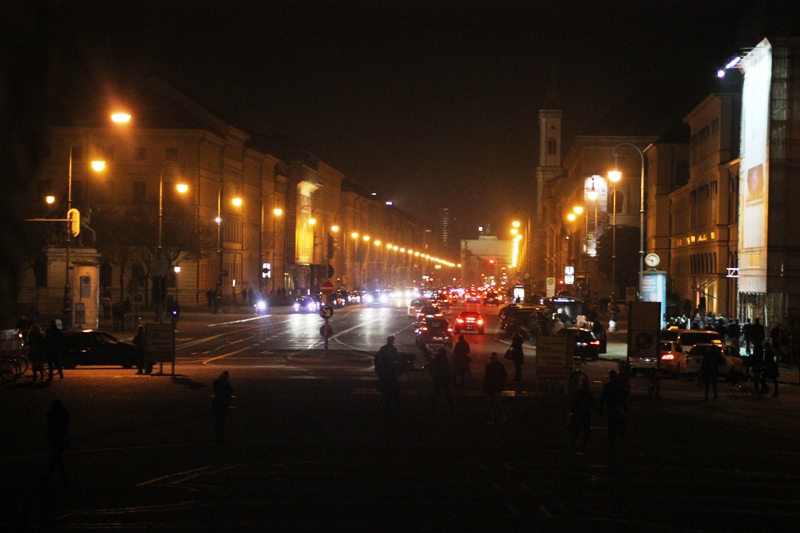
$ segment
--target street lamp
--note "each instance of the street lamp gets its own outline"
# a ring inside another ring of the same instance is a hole
[[[616,227],[617,205],[616,185],[621,179],[621,172],[617,170],[608,171],[608,177],[612,184],[612,196],[613,200],[612,211],[612,260],[611,283],[611,301],[613,305],[615,300],[616,280],[615,270],[616,258]]]
[[[221,313],[221,308],[222,292],[224,269],[223,256],[223,244],[221,227],[222,219],[221,215],[222,207],[222,193],[224,186],[224,181],[218,189],[217,214],[215,221],[217,224],[217,241],[218,269],[217,284],[214,302],[214,313],[217,314]],[[238,207],[242,205],[242,199],[239,197],[233,197],[231,200],[232,205]]]
[[[275,226],[277,218],[283,215],[283,210],[277,204],[277,192],[272,192],[263,197],[261,202],[259,252],[259,263],[260,275],[263,279],[264,273],[263,237],[265,222],[265,207],[264,209],[265,200],[275,195],[275,206],[272,210],[273,217],[272,222],[271,242],[272,262],[270,266],[270,275],[272,278],[272,289],[275,290],[275,282],[276,242],[277,242]],[[263,287],[259,283],[259,291]]]
[[[618,171],[617,163],[618,159],[617,148],[623,146],[627,146],[636,150],[640,157],[641,166],[640,177],[640,201],[639,220],[640,232],[639,267],[639,293],[641,296],[642,290],[642,283],[643,279],[645,247],[644,242],[645,222],[644,218],[645,204],[645,166],[644,155],[641,149],[636,145],[629,143],[620,143],[613,147],[612,152],[614,159],[615,171]]]
[[[164,264],[165,260],[163,256],[162,238],[163,218],[163,182],[164,172],[167,167],[163,167],[160,173],[159,180],[158,229],[158,247],[156,256],[156,260],[158,267],[159,289],[158,293],[159,303],[157,310],[157,319],[160,323],[163,319],[166,301],[164,288],[166,272],[168,264]],[[176,188],[177,192],[184,194],[188,191],[188,185],[184,183],[177,183]]]

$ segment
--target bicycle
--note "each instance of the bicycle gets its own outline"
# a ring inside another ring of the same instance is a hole
[[[0,356],[0,379],[7,382],[14,381],[18,379],[23,374],[22,367],[17,356],[3,353]]]

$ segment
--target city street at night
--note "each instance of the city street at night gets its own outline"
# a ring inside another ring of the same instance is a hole
[[[66,370],[64,380],[33,384],[26,378],[2,386],[2,468],[4,472],[2,526],[29,522],[31,530],[158,529],[209,531],[254,530],[365,530],[484,531],[497,528],[518,529],[617,531],[720,531],[787,530],[797,521],[800,499],[796,474],[800,461],[800,431],[794,422],[800,413],[800,392],[796,385],[782,385],[779,398],[739,399],[729,397],[720,381],[720,399],[703,401],[703,392],[687,380],[664,377],[659,398],[646,397],[647,378],[632,379],[627,436],[612,453],[608,448],[605,416],[594,416],[589,449],[572,451],[565,426],[570,401],[564,396],[542,396],[535,390],[533,346],[525,344],[526,362],[523,383],[509,382],[503,395],[509,421],[490,426],[481,385],[488,352],[503,349],[494,307],[470,305],[490,318],[486,335],[465,335],[472,348],[472,380],[453,389],[455,408],[451,415],[443,395],[431,412],[432,386],[415,373],[400,377],[402,411],[392,419],[378,417],[372,355],[391,333],[396,335],[400,352],[414,352],[411,321],[402,307],[337,309],[330,322],[335,331],[326,357],[318,334],[320,316],[290,314],[283,308],[258,319],[246,314],[214,315],[188,312],[178,326],[176,375],[136,375],[135,369],[91,367]],[[62,399],[72,418],[72,443],[65,457],[70,486],[63,487],[57,474],[41,484],[37,479],[48,465],[43,415],[54,398]],[[222,370],[229,370],[235,395],[223,446],[214,444],[211,411],[211,383]],[[612,336],[608,354],[585,366],[596,399],[607,373],[624,353],[624,345]]]

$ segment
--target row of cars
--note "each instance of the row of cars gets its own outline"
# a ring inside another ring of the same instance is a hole
[[[485,322],[483,317],[478,311],[466,310],[459,313],[455,318],[452,325],[445,316],[450,308],[450,298],[446,295],[440,295],[430,299],[415,299],[410,302],[407,315],[414,317],[417,323],[415,331],[415,337],[417,345],[438,343],[452,347],[453,343],[453,337],[463,332],[471,332],[479,334],[485,334]]]
[[[737,347],[726,345],[721,335],[715,331],[703,330],[692,330],[668,329],[660,332],[658,361],[654,358],[631,358],[631,371],[632,375],[653,370],[659,368],[675,375],[681,374],[690,375],[698,374],[702,367],[703,358],[709,354],[716,355],[719,362],[718,372],[720,376],[725,376],[732,372],[742,372],[746,363]]]

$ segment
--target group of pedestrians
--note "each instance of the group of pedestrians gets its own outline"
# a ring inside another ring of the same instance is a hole
[[[592,415],[593,413],[606,415],[608,427],[608,445],[611,450],[616,447],[617,439],[625,437],[627,410],[627,400],[625,391],[619,379],[617,371],[611,370],[609,374],[609,381],[603,385],[599,404],[595,400],[591,392],[588,379],[583,379],[572,398],[569,420],[569,430],[571,434],[573,451],[575,449],[578,438],[582,435],[584,448],[588,447]]]
[[[24,314],[17,325],[17,329],[22,336],[22,340],[27,349],[27,355],[31,367],[33,380],[52,381],[56,373],[63,380],[63,373],[64,337],[55,320],[51,320],[48,329],[43,331],[40,325],[36,323],[28,323]]]

